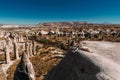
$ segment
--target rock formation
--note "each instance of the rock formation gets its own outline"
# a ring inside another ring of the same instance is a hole
[[[66,55],[60,63],[49,72],[46,76],[44,80],[97,80],[97,77],[95,75],[100,71],[99,67],[98,67],[92,63],[91,64],[90,60],[81,55],[76,51],[76,47],[70,47],[69,50],[68,50]]]
[[[67,52],[66,56],[62,59],[62,61],[49,72],[48,73],[45,77],[44,80],[120,80],[120,70],[119,72],[120,68],[119,65],[112,61],[108,59],[105,58],[105,57],[92,53],[94,54],[88,54],[88,52],[80,51],[81,50],[76,50],[76,48],[74,47],[70,47],[68,51]]]
[[[29,51],[29,43],[27,41],[25,44],[25,51],[28,57],[30,56]]]
[[[24,42],[24,40],[22,35],[21,35],[18,37],[19,41],[20,42]]]
[[[15,59],[19,59],[18,49],[18,45],[15,41],[14,46],[14,55]]]
[[[6,41],[7,45],[11,46],[12,44],[12,42],[10,38],[8,37],[7,36]]]
[[[30,56],[33,56],[32,49],[32,45],[33,44],[29,43],[29,52]]]
[[[37,54],[36,53],[36,44],[34,40],[32,41],[33,49],[32,47],[33,55]]]
[[[93,51],[89,48],[85,46],[83,46],[83,45],[80,41],[78,44],[74,41],[68,41],[69,46],[70,48],[73,47],[75,48],[76,46],[76,50],[80,50],[93,53]]]
[[[24,52],[22,55],[21,60],[17,66],[14,74],[14,80],[35,80],[35,74],[32,64],[29,59],[26,53]]]
[[[9,47],[10,46],[6,45],[5,50],[5,60],[7,64],[10,63],[11,59],[10,58],[10,52]]]

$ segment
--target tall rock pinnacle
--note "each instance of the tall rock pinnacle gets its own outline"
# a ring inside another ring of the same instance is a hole
[[[21,58],[21,60],[17,66],[14,74],[14,80],[35,80],[35,74],[32,64],[29,59],[26,53],[24,51]]]

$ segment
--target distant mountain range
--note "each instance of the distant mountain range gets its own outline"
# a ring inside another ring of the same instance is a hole
[[[25,27],[32,27],[32,25],[21,25],[9,24],[0,24],[0,28],[12,28]]]
[[[69,25],[69,27],[74,26],[89,25],[99,26],[102,25],[109,25],[120,26],[120,24],[111,24],[106,22],[99,24],[101,23],[95,23],[81,22],[46,22],[44,23],[40,23],[36,25],[20,25],[6,24],[0,24],[1,29],[2,28],[6,28],[17,27],[44,27],[42,26],[47,27],[66,27],[64,26],[68,27]]]
[[[46,23],[41,23],[37,25],[41,25],[46,26],[53,25],[64,26],[68,25],[66,26],[70,25],[68,26],[75,25],[88,24],[87,22],[50,22]]]

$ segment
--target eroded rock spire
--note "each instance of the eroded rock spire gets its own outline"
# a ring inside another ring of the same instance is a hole
[[[14,74],[14,80],[35,80],[35,74],[32,64],[29,59],[26,53],[24,51],[21,58],[21,60],[17,66]]]

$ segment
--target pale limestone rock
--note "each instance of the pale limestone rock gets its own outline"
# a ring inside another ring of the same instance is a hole
[[[33,55],[37,54],[36,53],[36,45],[35,41],[32,41],[33,49],[32,47]]]
[[[16,43],[14,43],[14,55],[15,59],[19,59],[18,47],[18,44]]]
[[[30,56],[33,56],[32,49],[32,45],[33,44],[29,43],[29,52]]]
[[[27,41],[25,44],[25,51],[28,57],[30,56],[29,51],[29,45]]]
[[[6,45],[5,50],[5,60],[7,64],[10,63],[11,59],[10,58],[10,52],[9,47],[10,46]]]
[[[32,64],[29,59],[26,53],[24,52],[22,55],[21,60],[17,66],[14,74],[14,80],[35,80],[35,74]]]

